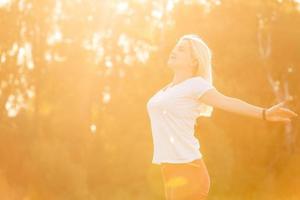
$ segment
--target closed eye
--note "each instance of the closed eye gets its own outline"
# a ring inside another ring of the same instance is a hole
[[[184,51],[184,48],[181,46],[179,46],[178,49],[178,51],[182,51],[180,52]]]
[[[176,47],[175,48],[173,51],[174,52],[178,52],[176,51],[180,52],[184,52],[184,47],[181,45]]]

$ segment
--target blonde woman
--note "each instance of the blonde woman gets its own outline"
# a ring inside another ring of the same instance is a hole
[[[194,126],[197,117],[201,116],[210,117],[214,107],[236,113],[269,121],[278,121],[285,122],[290,121],[290,118],[298,115],[295,112],[283,107],[284,101],[269,108],[264,108],[253,105],[239,99],[223,95],[213,85],[211,65],[211,51],[202,39],[196,35],[189,34],[181,37],[171,52],[167,65],[174,73],[173,81],[155,93],[147,102],[147,110],[150,118],[154,149],[152,163],[160,165],[164,184],[165,196],[167,200],[202,200],[207,198],[210,186],[210,178],[200,150],[200,143],[194,135]]]

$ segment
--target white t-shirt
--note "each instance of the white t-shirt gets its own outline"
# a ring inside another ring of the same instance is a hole
[[[152,163],[157,164],[161,164],[161,162],[176,163],[183,163],[190,162],[196,159],[202,158],[202,155],[200,151],[200,145],[198,140],[194,135],[194,127],[197,117],[201,116],[201,106],[206,105],[198,101],[198,98],[206,91],[215,87],[202,77],[197,76],[185,80],[168,88],[165,90],[162,89],[155,93],[147,102],[147,109],[150,119],[153,143],[153,156]]]

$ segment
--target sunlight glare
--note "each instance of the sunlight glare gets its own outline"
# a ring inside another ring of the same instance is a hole
[[[136,0],[139,2],[137,3],[144,4],[148,1],[146,0]]]
[[[18,7],[20,11],[23,11],[26,5],[26,4],[25,0],[20,0],[18,3]]]
[[[147,50],[143,49],[137,49],[136,54],[137,59],[141,62],[144,63],[146,63],[147,59],[148,61],[149,56],[149,52]]]
[[[0,0],[0,8],[3,7],[7,6],[11,4],[11,0]]]
[[[5,107],[7,111],[8,117],[15,117],[17,114],[18,113],[18,109],[17,105],[14,105],[15,96],[14,95],[10,95],[7,100],[5,104]]]
[[[198,0],[198,3],[201,4],[207,4],[209,2],[206,0]]]
[[[27,68],[31,70],[34,68],[34,64],[32,56],[32,47],[30,43],[28,42],[26,42],[24,46],[25,50],[25,56],[26,60]]]
[[[105,66],[108,68],[112,68],[113,66],[113,64],[110,58],[111,57],[106,56],[108,57],[105,57]]]
[[[173,143],[174,143],[174,137],[172,135],[170,138],[170,142]]]
[[[25,52],[25,48],[24,47],[20,47],[19,50],[17,57],[17,65],[22,65],[24,62]]]
[[[221,5],[221,0],[216,0],[215,3],[217,5]]]
[[[95,124],[92,124],[90,127],[91,132],[94,134],[96,133],[97,128]]]
[[[56,0],[54,10],[54,15],[53,16],[55,20],[59,19],[59,18],[62,14],[62,4],[61,0]]]
[[[8,51],[8,55],[13,56],[18,52],[18,44],[15,42],[14,42],[11,49]]]
[[[158,19],[161,19],[163,15],[163,12],[162,11],[157,9],[153,9],[151,13],[152,17],[154,17]]]
[[[128,2],[124,1],[119,3],[118,3],[116,7],[116,12],[119,14],[125,13],[128,9]]]
[[[119,37],[118,41],[118,45],[122,48],[123,48],[123,52],[126,54],[129,53],[130,49],[130,43],[128,38],[123,32]]]
[[[166,9],[169,13],[172,9],[173,11],[174,5],[174,1],[172,0],[168,0],[166,8]]]
[[[105,91],[103,92],[102,93],[103,97],[102,100],[104,104],[105,102],[105,104],[109,102],[111,98],[111,97],[110,93],[109,93]]]
[[[34,88],[32,85],[30,88],[26,90],[26,94],[29,98],[33,98],[35,95]]]
[[[51,62],[53,58],[52,59],[52,55],[49,51],[45,52],[44,57],[44,58],[47,62]]]
[[[300,0],[295,0],[293,1],[297,4],[296,8],[300,13]]]
[[[61,42],[62,38],[62,34],[60,30],[59,30],[57,27],[55,31],[54,31],[52,35],[51,35],[47,38],[47,42],[49,45],[53,45],[57,43]]]
[[[8,115],[8,117],[12,117],[10,118],[15,117],[16,117],[18,113],[18,110],[16,108],[12,108],[7,111]]]
[[[1,56],[0,61],[1,63],[5,63],[6,61],[6,54],[4,52]]]

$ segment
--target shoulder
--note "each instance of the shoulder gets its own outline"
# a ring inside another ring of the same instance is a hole
[[[215,88],[215,86],[207,80],[204,78],[200,76],[196,76],[198,77],[193,77],[190,82],[189,86],[188,86],[190,89],[191,90],[197,93],[197,94],[202,93],[210,89]]]
[[[188,81],[192,84],[206,84],[211,85],[210,82],[203,78],[204,77],[198,76],[194,76],[196,77],[193,77]]]

